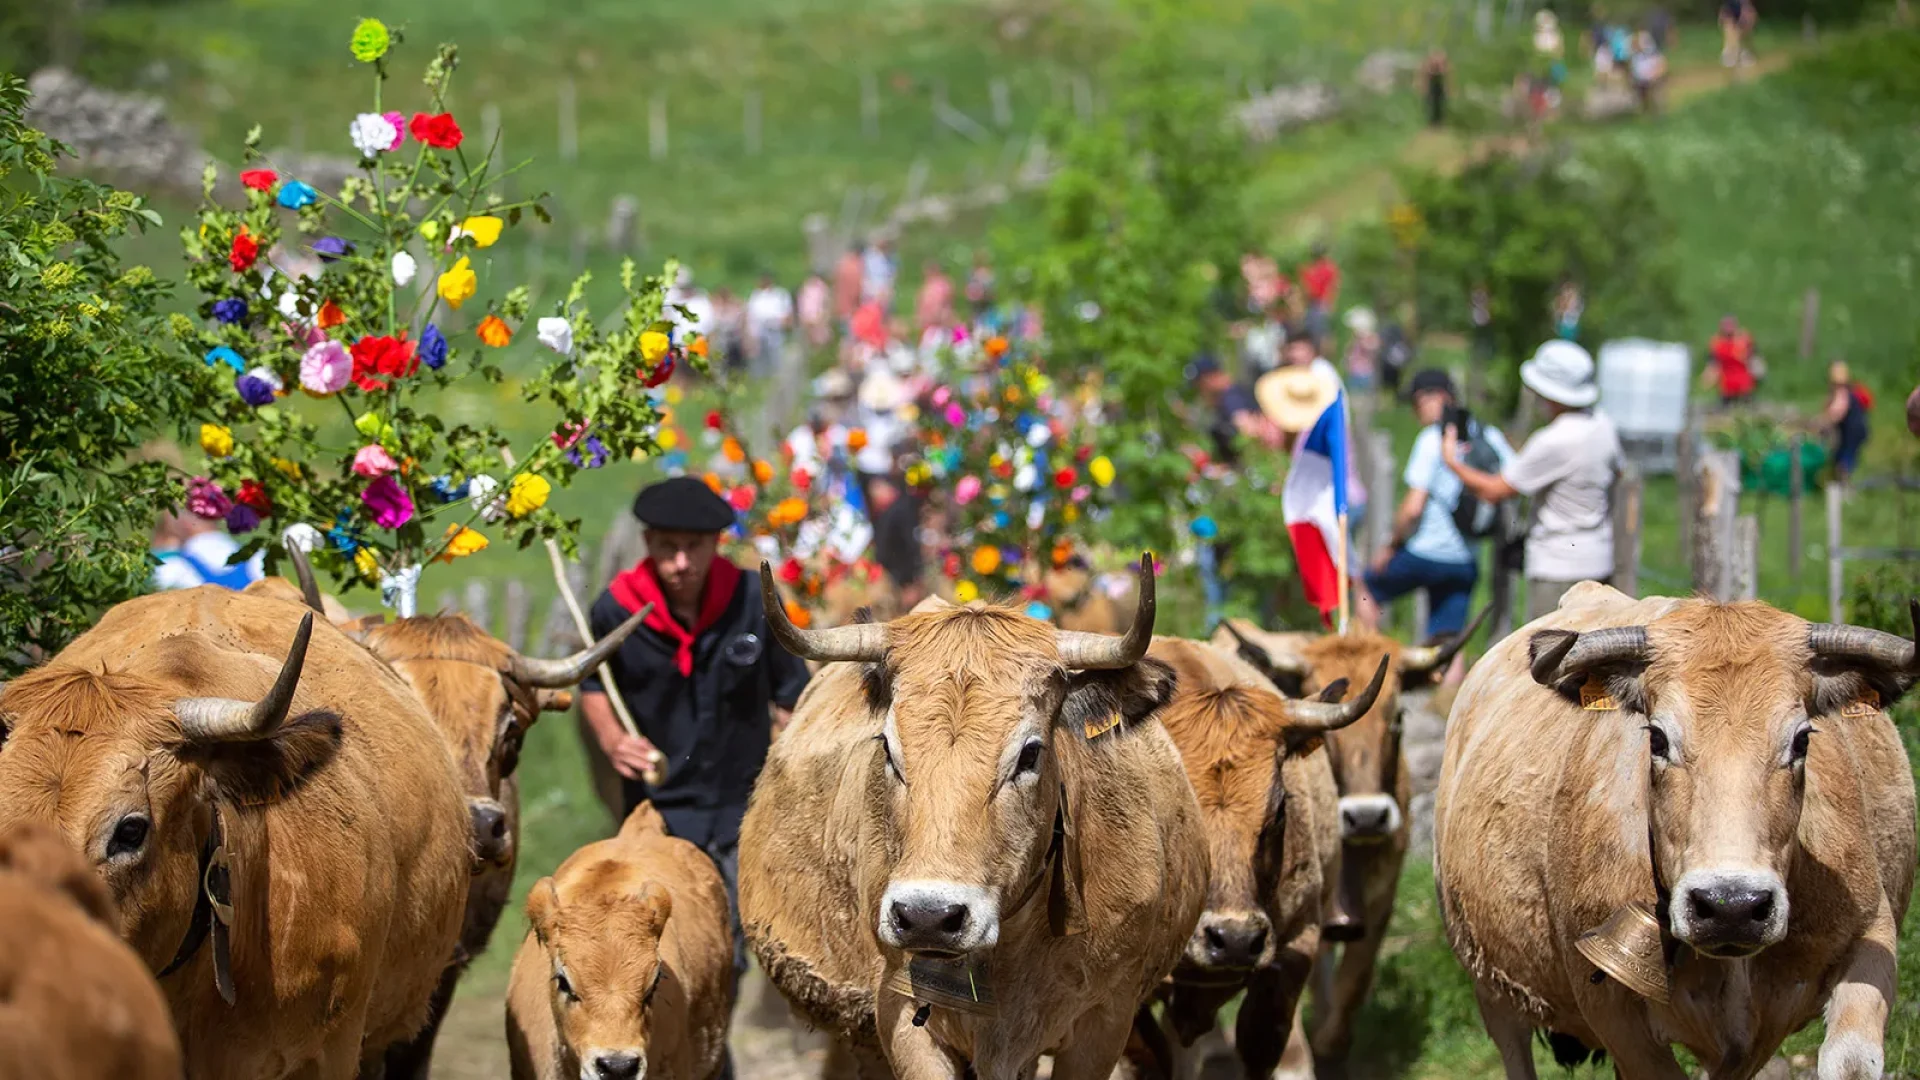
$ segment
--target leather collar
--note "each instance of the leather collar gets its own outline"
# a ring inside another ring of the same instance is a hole
[[[233,921],[231,857],[226,847],[223,813],[217,799],[212,806],[212,824],[201,851],[196,878],[198,885],[195,906],[185,935],[171,961],[156,977],[163,980],[191,961],[210,936],[213,941],[215,986],[229,1007],[237,1001],[231,968],[230,928]]]

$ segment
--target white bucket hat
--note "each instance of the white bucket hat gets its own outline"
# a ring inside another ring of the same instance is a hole
[[[1531,359],[1521,364],[1519,373],[1522,383],[1547,400],[1571,408],[1577,409],[1590,407],[1598,401],[1599,391],[1594,379],[1595,367],[1592,357],[1584,348],[1572,342],[1558,339],[1541,344]]]

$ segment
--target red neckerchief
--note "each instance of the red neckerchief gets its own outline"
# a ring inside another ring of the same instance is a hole
[[[690,677],[693,669],[693,647],[699,635],[718,623],[727,610],[743,571],[724,557],[716,557],[710,567],[703,589],[696,626],[690,632],[674,618],[657,577],[651,557],[615,577],[609,587],[610,594],[630,613],[639,611],[646,603],[653,603],[653,608],[642,624],[677,643],[675,665],[681,675]]]

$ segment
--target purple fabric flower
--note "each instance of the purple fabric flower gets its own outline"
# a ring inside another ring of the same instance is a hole
[[[206,477],[192,477],[187,484],[187,508],[196,516],[210,520],[223,519],[233,508],[234,504],[216,481]]]
[[[610,457],[610,453],[603,443],[595,436],[588,436],[581,447],[568,452],[567,457],[575,466],[590,469],[596,469],[602,467]],[[586,459],[582,459],[581,448],[587,452]]]
[[[448,342],[436,324],[430,323],[425,328],[418,343],[417,356],[429,369],[438,370],[445,364],[448,352]]]
[[[272,404],[279,388],[279,380],[264,368],[256,368],[237,377],[235,383],[238,393],[247,404],[257,407]]]
[[[244,321],[248,314],[248,306],[246,300],[239,298],[225,298],[214,303],[212,307],[213,318],[222,323],[235,324]]]
[[[353,251],[353,244],[341,238],[328,236],[320,238],[313,243],[312,249],[319,256],[323,262],[332,262],[344,257]]]
[[[376,479],[362,492],[362,500],[377,526],[388,529],[397,529],[407,523],[414,516],[414,505],[408,492],[389,474]]]
[[[226,516],[226,524],[229,532],[236,535],[251,531],[259,525],[261,520],[257,512],[245,505],[235,504]]]

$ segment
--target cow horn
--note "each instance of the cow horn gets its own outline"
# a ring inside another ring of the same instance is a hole
[[[289,538],[284,545],[295,572],[304,601],[311,610],[317,613],[325,614],[322,597],[309,560],[304,549]]]
[[[639,627],[654,608],[650,602],[605,636],[570,656],[550,659],[525,657],[516,653],[512,658],[510,673],[516,681],[529,688],[557,688],[575,686],[604,663],[630,634]]]
[[[1124,637],[1063,630],[1056,632],[1056,642],[1061,664],[1068,669],[1079,670],[1118,669],[1128,667],[1144,656],[1151,643],[1156,610],[1155,579],[1152,554],[1143,552],[1138,570],[1137,605],[1133,621]]]
[[[1650,657],[1651,649],[1644,626],[1599,629],[1580,633],[1562,630],[1546,630],[1535,633],[1530,642],[1530,670],[1535,682],[1552,687],[1570,676],[1603,666],[1643,661]]]
[[[314,613],[306,613],[303,617],[278,677],[266,697],[255,703],[223,698],[190,698],[175,702],[173,710],[188,741],[197,744],[269,739],[286,719],[303,666],[312,629]]]
[[[1309,672],[1309,665],[1300,657],[1292,653],[1276,654],[1265,646],[1252,640],[1229,619],[1223,619],[1220,625],[1236,640],[1243,655],[1251,652],[1256,659],[1274,673],[1295,677],[1303,677]]]
[[[1443,645],[1410,647],[1401,651],[1400,670],[1403,675],[1421,676],[1445,669],[1468,641],[1472,639],[1485,622],[1493,607],[1489,603],[1464,631]]]
[[[1287,701],[1290,731],[1329,731],[1341,729],[1355,722],[1372,707],[1382,688],[1391,659],[1390,655],[1384,655],[1368,685],[1357,695],[1348,701],[1340,703],[1292,700]]]
[[[1916,670],[1917,646],[1920,641],[1920,600],[1910,600],[1910,615],[1916,632],[1912,640],[1887,632],[1845,624],[1814,624],[1809,627],[1808,647],[1819,658],[1867,663],[1894,671],[1910,672]]]
[[[778,643],[790,653],[799,658],[819,662],[876,662],[884,658],[887,644],[885,623],[859,623],[821,630],[801,630],[789,619],[777,590],[769,562],[763,560],[759,568],[764,612],[771,632]]]

